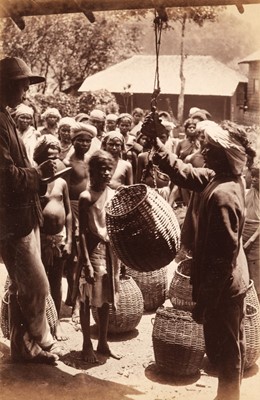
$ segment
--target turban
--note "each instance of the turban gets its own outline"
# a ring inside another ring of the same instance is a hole
[[[195,113],[201,110],[197,107],[192,107],[191,109],[190,107],[189,113],[189,117],[193,115]]]
[[[61,115],[58,109],[56,108],[47,108],[45,112],[42,114],[42,118],[45,119],[49,116],[54,116],[60,119],[61,117]]]
[[[247,157],[245,146],[230,132],[212,121],[203,121],[198,123],[196,128],[201,130],[205,132],[206,141],[210,144],[219,148],[222,148],[225,152],[233,174],[237,175],[241,174],[244,167],[246,165]]]
[[[105,113],[101,110],[97,109],[95,109],[90,112],[90,119],[93,120],[97,120],[103,122],[105,121],[106,117]]]
[[[175,128],[176,125],[172,122],[167,120],[168,119],[163,119],[162,118],[161,123],[165,128],[166,129],[168,130],[166,131],[170,131],[174,128]]]
[[[65,118],[61,118],[58,124],[58,127],[60,127],[64,125],[67,125],[71,127],[71,128],[76,125],[76,122],[74,118],[70,117],[63,117]]]
[[[118,115],[111,113],[107,115],[106,118],[107,121],[112,121],[116,122],[118,118]]]
[[[110,132],[105,136],[106,140],[106,144],[109,140],[118,139],[122,142],[123,145],[124,143],[124,138],[122,134],[120,132],[116,131],[112,131]]]
[[[92,137],[90,138],[97,136],[97,131],[96,127],[87,123],[80,122],[76,122],[74,126],[72,127],[71,138],[73,140],[78,136],[84,134],[85,134]]]
[[[21,105],[18,105],[15,112],[15,116],[17,117],[21,115],[26,115],[24,114],[31,116],[32,118],[34,114],[34,110],[30,107],[24,104],[19,104]]]
[[[88,121],[90,117],[87,113],[80,113],[76,115],[75,120],[75,121],[79,122]]]
[[[197,118],[201,120],[201,121],[205,120],[210,119],[212,118],[211,114],[206,110],[202,109],[198,109],[200,110],[196,111],[189,116],[192,118]]]
[[[131,122],[132,124],[133,119],[131,115],[127,113],[122,113],[118,116],[117,120],[118,124],[122,119],[129,119]]]

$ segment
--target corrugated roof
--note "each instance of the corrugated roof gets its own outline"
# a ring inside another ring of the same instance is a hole
[[[85,79],[79,90],[81,92],[92,90],[106,89],[111,92],[116,93],[122,93],[127,85],[131,85],[129,91],[136,93],[153,93],[155,73],[155,56],[145,55],[136,55],[128,59],[112,66]],[[186,57],[184,65],[184,73],[186,78],[185,95],[197,95],[232,96],[236,89],[239,82],[247,82],[247,78],[243,75],[221,63],[210,56],[193,56]],[[180,80],[179,76],[180,56],[176,55],[161,55],[159,59],[160,87],[162,94],[180,94]]]
[[[260,61],[260,50],[257,51],[251,54],[245,58],[240,61],[239,64],[244,63],[248,63],[254,61]]]

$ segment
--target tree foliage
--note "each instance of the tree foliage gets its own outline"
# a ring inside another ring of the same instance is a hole
[[[40,87],[43,93],[51,86],[53,91],[60,91],[109,66],[131,56],[140,50],[141,29],[131,22],[125,23],[115,14],[105,15],[105,13],[97,13],[96,22],[90,24],[83,14],[74,14],[43,16],[38,17],[34,16],[25,18],[26,24],[25,29],[21,31],[8,19],[4,20],[2,31],[2,51],[5,56],[17,56],[26,60],[32,69],[36,70],[47,79],[46,84]]]
[[[85,92],[81,96],[77,97],[60,92],[54,94],[32,93],[27,93],[25,103],[33,107],[38,121],[41,121],[41,114],[49,107],[54,107],[58,109],[62,117],[68,116],[75,117],[80,112],[88,113],[95,108],[102,110],[107,114],[112,113],[117,113],[119,109],[115,96],[104,89],[101,90]]]
[[[217,19],[220,12],[224,10],[224,7],[218,7],[205,6],[201,7],[174,8],[168,10],[168,14],[169,22],[167,25],[168,28],[173,27],[172,23],[180,23],[181,27],[181,31],[180,54],[181,58],[179,74],[181,83],[181,87],[180,92],[178,99],[178,112],[177,119],[181,125],[183,121],[184,111],[184,97],[185,85],[184,64],[186,56],[185,50],[185,46],[186,26],[187,22],[193,23],[201,27],[202,27],[205,21],[215,22]]]

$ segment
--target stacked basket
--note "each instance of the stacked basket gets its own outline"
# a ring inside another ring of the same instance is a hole
[[[255,290],[253,281],[251,279],[246,295],[246,304],[245,327],[246,349],[245,365],[244,368],[247,369],[251,367],[256,362],[260,355],[260,309],[257,294]],[[174,308],[191,312],[195,304],[192,300],[192,286],[190,285],[191,259],[186,259],[179,264],[175,272],[169,288],[169,298]]]
[[[8,305],[9,301],[9,295],[8,288],[10,284],[10,280],[9,277],[7,277],[4,288],[5,292],[1,303],[0,318],[0,324],[2,332],[4,337],[9,339],[10,335],[9,322],[9,307]],[[52,297],[50,293],[46,299],[46,315],[50,328],[52,335],[53,333],[54,335],[58,320],[58,317],[55,305]]]
[[[191,313],[186,311],[178,310],[172,307],[161,307],[157,309],[154,322],[152,337],[156,364],[162,371],[173,375],[182,377],[194,375],[198,373],[202,363],[205,351],[204,339],[202,326],[196,323],[192,318]]]
[[[182,261],[177,267],[174,273],[173,278],[170,284],[168,296],[174,308],[183,310],[188,311],[192,311],[195,305],[192,299],[192,287],[190,284],[191,262],[190,258]]]
[[[167,266],[155,271],[145,272],[140,272],[135,270],[131,268],[126,268],[127,274],[132,277],[137,284],[141,291],[143,296],[144,302],[144,311],[154,311],[166,301],[167,295],[168,280],[167,277]]]
[[[120,276],[119,301],[116,309],[114,310],[110,304],[109,311],[109,318],[108,333],[121,333],[128,332],[136,328],[140,321],[142,317],[144,309],[144,306],[142,294],[139,288],[131,276]],[[92,309],[92,314],[95,321],[98,325],[98,317],[97,310],[94,306]]]
[[[203,327],[195,322],[192,317],[191,312],[194,306],[191,294],[191,287],[189,283],[189,278],[186,274],[190,267],[190,262],[185,260],[177,268],[170,286],[168,295],[173,307],[159,308],[156,313],[153,330],[153,344],[156,364],[163,370],[176,376],[189,376],[197,374],[201,368],[205,351],[205,347],[203,331]]]

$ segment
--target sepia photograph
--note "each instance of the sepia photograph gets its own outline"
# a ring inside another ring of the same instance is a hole
[[[260,0],[1,0],[0,7],[0,383],[0,399],[6,400],[258,400],[260,391],[260,203],[259,199],[260,145]]]

